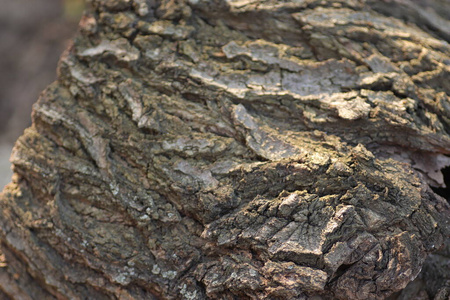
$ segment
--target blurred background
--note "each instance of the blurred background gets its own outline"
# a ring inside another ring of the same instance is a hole
[[[83,9],[83,0],[0,0],[0,192],[10,180],[12,174],[9,161],[10,154],[15,141],[22,133],[25,128],[31,125],[31,108],[33,103],[37,101],[40,92],[56,78],[56,68],[59,57],[68,44],[70,40],[76,32],[77,24]]]

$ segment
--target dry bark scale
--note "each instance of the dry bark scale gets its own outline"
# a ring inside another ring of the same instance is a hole
[[[430,188],[444,183],[440,170],[449,164],[450,144],[450,17],[450,3],[443,1],[315,0],[279,1],[261,0],[90,0],[72,46],[61,56],[57,80],[44,91],[33,109],[33,124],[16,143],[12,158],[15,175],[1,196],[0,227],[1,248],[0,297],[6,299],[382,299],[447,299],[450,293],[449,254],[449,203]]]

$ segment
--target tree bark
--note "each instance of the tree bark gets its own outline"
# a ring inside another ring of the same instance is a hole
[[[60,59],[57,81],[47,88],[33,108],[33,124],[17,142],[12,157],[15,175],[1,196],[0,229],[1,244],[0,297],[15,299],[386,299],[446,299],[450,293],[449,254],[449,203],[429,187],[445,185],[440,170],[450,164],[450,86],[449,5],[443,1],[367,1],[178,0],[91,0],[72,45]]]

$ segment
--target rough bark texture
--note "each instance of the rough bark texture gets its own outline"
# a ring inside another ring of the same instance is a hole
[[[443,185],[441,169],[450,163],[450,86],[449,5],[444,1],[428,1],[429,8],[419,1],[377,1],[163,0],[92,0],[73,44],[60,59],[58,80],[44,91],[33,112],[33,124],[17,142],[13,153],[14,179],[1,195],[1,240],[0,297],[18,299],[380,299],[446,299],[449,294],[449,204],[429,187]]]

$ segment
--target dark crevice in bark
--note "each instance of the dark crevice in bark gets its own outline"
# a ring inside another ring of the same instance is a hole
[[[432,187],[432,190],[436,193],[444,198],[450,203],[450,167],[445,167],[447,168],[443,168],[441,171],[444,177],[444,182],[446,186],[447,187]]]

